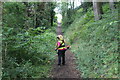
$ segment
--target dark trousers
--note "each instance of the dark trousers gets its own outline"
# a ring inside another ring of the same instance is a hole
[[[62,63],[64,66],[65,62],[65,50],[58,50],[58,64],[61,64],[61,60],[62,58]]]

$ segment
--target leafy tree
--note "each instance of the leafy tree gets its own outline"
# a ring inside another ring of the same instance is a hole
[[[43,3],[25,2],[19,2],[21,3],[16,2],[12,3],[13,2],[6,2],[4,3],[3,4],[3,26],[2,43],[2,60],[3,63],[2,68],[2,74],[3,72],[2,78],[4,79],[9,78],[7,79],[16,78],[26,78],[31,77],[31,78],[35,77],[40,78],[44,78],[48,76],[48,71],[49,73],[51,63],[48,63],[51,61],[52,63],[53,58],[52,53],[55,51],[53,51],[55,39],[55,33],[51,31],[55,31],[54,29],[55,25],[53,26],[51,26],[50,18],[51,18],[54,20],[54,11],[52,17],[51,17],[50,12],[50,10],[53,10],[55,6],[55,3]],[[53,4],[54,5],[49,5],[49,4]]]

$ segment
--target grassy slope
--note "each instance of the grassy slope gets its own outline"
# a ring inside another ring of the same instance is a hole
[[[87,78],[85,77],[94,78],[116,78],[118,75],[118,60],[117,62],[118,57],[117,46],[118,46],[117,39],[118,35],[117,28],[117,9],[114,14],[111,14],[108,8],[109,8],[109,5],[104,5],[103,8],[104,13],[103,15],[103,19],[95,22],[94,19],[92,8],[90,8],[88,12],[86,14],[82,14],[82,9],[79,9],[77,12],[78,15],[74,21],[65,32],[65,36],[68,42],[70,42],[72,46],[72,52],[75,53],[77,60],[78,68],[81,72],[82,73],[82,77]]]

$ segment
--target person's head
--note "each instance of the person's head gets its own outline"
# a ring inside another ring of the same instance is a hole
[[[62,35],[58,35],[57,37],[59,40],[63,40],[63,36]]]

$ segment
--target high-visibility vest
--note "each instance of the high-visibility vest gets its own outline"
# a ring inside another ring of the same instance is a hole
[[[61,41],[57,41],[60,42],[60,46],[59,46],[58,50],[61,49],[67,48],[65,46],[65,42]]]

